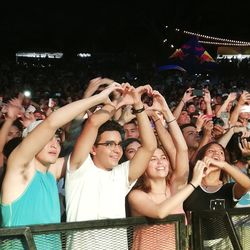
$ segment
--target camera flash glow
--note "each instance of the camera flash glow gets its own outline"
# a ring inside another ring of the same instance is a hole
[[[25,90],[23,93],[25,97],[30,97],[31,96],[31,92],[29,90]]]

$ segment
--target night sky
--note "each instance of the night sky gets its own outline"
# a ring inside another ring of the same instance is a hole
[[[46,6],[41,2],[33,2],[33,5],[24,4],[22,0],[22,3],[8,3],[8,6],[1,8],[0,21],[1,43],[1,54],[7,54],[19,50],[54,50],[72,53],[77,52],[130,52],[148,55],[154,55],[167,54],[172,53],[168,45],[173,44],[178,47],[189,38],[180,33],[174,32],[175,28],[185,29],[210,35],[232,39],[250,41],[249,21],[248,8],[242,1],[238,1],[239,5],[226,1],[217,1],[216,5],[208,1],[147,1],[143,2],[136,1],[129,3],[126,1],[98,1],[82,1],[81,5],[69,1],[65,5],[61,2],[56,5],[51,3]],[[168,43],[161,42],[166,38],[168,39]],[[164,28],[166,24],[170,27],[168,29]],[[215,49],[207,47],[207,51]],[[217,6],[219,2],[221,6]]]

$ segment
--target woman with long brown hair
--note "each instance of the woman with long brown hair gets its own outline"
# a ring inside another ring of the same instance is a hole
[[[157,134],[163,147],[158,147],[154,153],[143,176],[138,181],[137,185],[129,194],[128,199],[132,216],[144,216],[154,218],[163,218],[170,214],[184,214],[182,203],[194,190],[200,183],[202,177],[205,164],[199,160],[195,167],[192,181],[187,186],[187,180],[189,169],[188,155],[187,148],[185,141],[178,125],[163,96],[158,92],[154,90],[153,95],[154,103],[152,109],[156,109],[162,113],[168,125],[168,131],[163,125],[160,118],[153,112],[151,117],[154,121]],[[160,231],[158,226],[144,227],[139,227],[135,229],[134,233],[132,249],[175,249],[175,229],[173,224],[161,225]]]

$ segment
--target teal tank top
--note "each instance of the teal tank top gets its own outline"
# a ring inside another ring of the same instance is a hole
[[[1,223],[3,227],[8,227],[30,225],[39,224],[60,223],[60,209],[59,196],[56,181],[54,176],[49,172],[43,173],[36,170],[35,174],[32,179],[30,183],[25,190],[22,195],[10,204],[1,204],[0,207],[1,211],[2,219]]]
[[[2,219],[1,223],[3,227],[9,227],[39,224],[60,223],[60,211],[59,196],[56,181],[53,175],[49,172],[43,173],[39,171],[36,171],[34,176],[22,195],[9,205],[0,204]],[[43,234],[33,235],[36,247],[39,250],[61,250],[62,248],[60,233],[53,233],[49,234]],[[28,249],[23,238],[10,238],[6,237],[6,240],[2,239],[0,243],[0,249],[7,249],[24,250]]]

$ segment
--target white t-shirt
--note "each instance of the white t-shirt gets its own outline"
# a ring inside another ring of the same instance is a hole
[[[68,159],[65,186],[67,220],[68,222],[92,220],[102,219],[125,218],[125,197],[135,183],[135,181],[130,185],[128,180],[129,168],[129,161],[126,162],[115,167],[110,171],[103,170],[95,166],[89,154],[84,163],[76,171],[70,171],[69,162],[70,164],[70,157]],[[67,249],[76,250],[84,249],[93,250],[99,249],[118,250],[127,250],[128,248],[126,228],[109,228],[105,229],[97,229],[80,231],[67,234]]]
[[[125,197],[135,183],[129,184],[128,178],[129,170],[129,161],[123,163],[115,167],[110,171],[101,169],[95,166],[89,154],[84,163],[75,171],[70,171],[70,156],[68,160],[65,185],[66,209],[68,222],[91,220],[114,218],[125,218]]]

